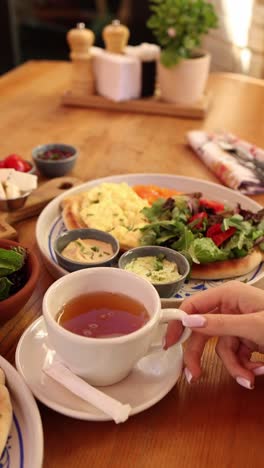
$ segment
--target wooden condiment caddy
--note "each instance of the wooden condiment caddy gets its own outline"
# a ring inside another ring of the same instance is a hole
[[[158,92],[152,97],[127,100],[119,102],[104,97],[96,93],[93,66],[93,52],[92,48],[94,41],[94,36],[93,32],[85,28],[84,23],[78,23],[75,29],[70,30],[67,35],[67,40],[71,50],[70,56],[72,63],[72,78],[71,89],[64,94],[62,100],[63,104],[69,106],[84,107],[108,110],[173,116],[199,119],[204,118],[209,107],[210,97],[206,94],[197,102],[187,105],[172,103],[164,101],[160,98]],[[129,29],[125,26],[121,24],[119,20],[115,20],[103,29],[103,38],[105,43],[106,51],[115,54],[124,55],[125,51],[130,35]],[[100,53],[100,49],[97,48],[97,53]]]

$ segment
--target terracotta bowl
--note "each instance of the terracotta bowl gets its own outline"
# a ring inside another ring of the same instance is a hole
[[[38,278],[40,269],[38,260],[36,256],[28,250],[28,254],[26,266],[27,268],[28,279],[25,285],[17,292],[8,298],[4,300],[0,301],[0,323],[2,324],[6,322],[16,315],[24,306],[27,302],[31,296],[36,285]],[[12,247],[17,246],[21,246],[26,247],[19,243],[14,241],[8,240],[0,240],[0,248],[10,249]]]

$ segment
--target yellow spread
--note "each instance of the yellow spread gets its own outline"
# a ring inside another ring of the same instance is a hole
[[[160,256],[151,256],[139,257],[134,259],[129,263],[125,267],[125,269],[134,273],[146,279],[155,284],[172,282],[179,279],[181,276],[178,271],[176,263],[169,261],[162,255]]]

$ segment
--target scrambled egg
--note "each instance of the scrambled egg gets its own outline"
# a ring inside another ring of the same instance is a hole
[[[131,248],[139,245],[140,233],[139,228],[149,223],[141,212],[143,208],[149,206],[149,203],[141,198],[125,183],[113,184],[115,183],[104,183],[95,187],[83,194],[82,198],[80,214],[81,219],[87,226],[105,231],[110,233],[118,239],[122,247],[126,247]]]

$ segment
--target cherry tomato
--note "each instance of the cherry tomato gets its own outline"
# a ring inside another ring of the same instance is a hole
[[[0,160],[0,168],[5,168],[5,161],[4,160]]]
[[[20,161],[22,162],[24,167],[24,171],[22,172],[29,172],[32,168],[32,167],[29,163],[28,161],[24,160]]]
[[[9,163],[9,161],[11,162],[19,160],[20,161],[24,160],[23,159],[20,155],[15,154],[11,154],[9,155],[4,159],[5,163]]]
[[[231,227],[227,230],[226,231],[222,231],[220,223],[217,223],[209,228],[207,231],[206,236],[207,237],[211,238],[216,245],[219,246],[226,240],[230,238],[236,232],[236,228],[235,227]]]
[[[8,161],[5,161],[5,166],[3,167],[7,168],[14,169],[18,171],[24,172],[24,166],[23,161],[22,161],[18,159],[12,159],[14,160],[9,159]]]

